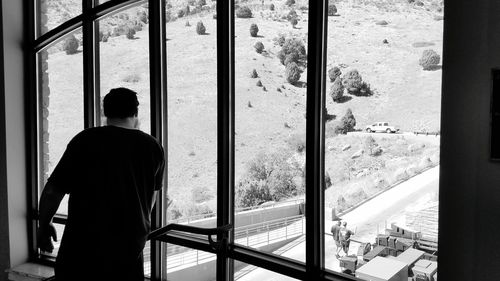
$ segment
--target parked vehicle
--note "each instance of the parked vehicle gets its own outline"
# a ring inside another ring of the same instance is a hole
[[[366,132],[370,133],[375,132],[376,132],[395,133],[399,131],[399,129],[397,129],[393,126],[390,126],[388,122],[376,122],[366,127]]]

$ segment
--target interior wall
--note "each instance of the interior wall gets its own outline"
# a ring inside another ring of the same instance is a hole
[[[490,72],[492,67],[500,67],[500,2],[495,0],[476,1],[458,0],[445,0],[445,27],[443,73],[443,80],[440,197],[439,262],[439,280],[500,280],[500,254],[498,250],[500,245],[500,164],[489,161],[490,113]]]
[[[8,222],[8,204],[7,181],[6,145],[5,122],[5,112],[4,83],[4,77],[0,74],[0,222]],[[7,275],[3,270],[10,267],[10,258],[6,258],[10,256],[8,224],[4,223],[0,223],[0,280],[6,280]],[[4,73],[3,62],[3,33],[0,27],[0,73]],[[0,1],[0,22],[2,22],[2,5]]]
[[[7,164],[6,171],[7,189],[2,187],[1,192],[7,195],[8,205],[8,225],[3,219],[0,228],[2,237],[8,235],[9,251],[8,256],[0,256],[0,264],[3,266],[7,265],[14,266],[27,261],[28,255],[27,206],[26,165],[25,142],[25,137],[23,73],[23,15],[23,1],[2,0],[2,13],[3,19],[2,23],[4,55],[4,66],[3,77],[5,81],[4,93],[5,109],[5,130],[5,160]],[[0,268],[2,272],[6,268]]]

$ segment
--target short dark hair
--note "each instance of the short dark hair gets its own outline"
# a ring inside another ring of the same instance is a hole
[[[139,103],[137,97],[137,93],[127,88],[117,88],[111,89],[109,93],[105,96],[103,101],[104,115],[108,118],[122,118],[120,119],[136,116],[138,112],[138,107]]]

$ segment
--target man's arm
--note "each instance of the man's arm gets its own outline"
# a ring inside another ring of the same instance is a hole
[[[39,213],[39,235],[38,239],[39,247],[42,251],[52,252],[53,248],[53,244],[51,238],[57,241],[57,234],[55,228],[52,223],[52,219],[56,212],[65,194],[57,190],[54,185],[48,182],[45,186],[42,192],[40,200]]]

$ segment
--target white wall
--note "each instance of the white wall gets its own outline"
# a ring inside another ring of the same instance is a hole
[[[10,251],[10,265],[14,266],[26,261],[28,257],[28,249],[27,212],[28,208],[27,203],[25,137],[23,73],[23,55],[22,50],[23,30],[22,3],[25,1],[13,0],[3,0],[2,3],[4,51],[5,109],[7,174],[8,212],[9,218],[8,224]]]

